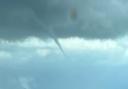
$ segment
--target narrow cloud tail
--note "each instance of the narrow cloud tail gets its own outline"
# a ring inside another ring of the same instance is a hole
[[[59,42],[57,37],[54,32],[52,28],[47,30],[49,31],[48,32],[51,37],[52,37],[59,48],[61,52],[62,52],[65,57],[66,57],[66,55],[60,43]],[[35,18],[35,21],[43,28],[44,25],[43,24],[38,18]],[[43,25],[43,26],[42,27],[42,25]]]
[[[59,48],[61,52],[62,52],[65,57],[66,55],[62,47],[57,38],[57,37],[52,29],[50,29],[50,33],[51,37],[52,37]]]

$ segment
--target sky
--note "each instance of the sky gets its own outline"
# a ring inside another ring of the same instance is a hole
[[[128,75],[127,69],[128,67],[128,30],[127,22],[128,18],[128,1],[124,0],[0,0],[0,89],[127,89],[128,87],[127,83]]]

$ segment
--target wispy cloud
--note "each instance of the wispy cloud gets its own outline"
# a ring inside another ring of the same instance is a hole
[[[7,51],[0,51],[0,61],[3,60],[7,59],[11,59],[12,57],[11,53]]]

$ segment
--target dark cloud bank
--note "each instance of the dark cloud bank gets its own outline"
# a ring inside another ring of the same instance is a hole
[[[19,0],[0,0],[0,38],[15,39],[20,38],[24,38],[29,36],[48,37],[49,37],[48,32],[50,28],[52,28],[57,36],[59,38],[63,37],[64,38],[72,37],[93,38],[113,38],[122,36],[127,34],[127,28],[128,18],[127,13],[128,15],[128,10],[127,6],[128,2],[125,0],[69,0]],[[72,11],[72,8],[75,8],[77,15],[75,19],[76,20],[72,20],[70,15]]]

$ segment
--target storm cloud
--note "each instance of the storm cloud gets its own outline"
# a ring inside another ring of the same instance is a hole
[[[41,38],[45,37],[49,37],[49,29],[52,29],[58,38],[80,37],[85,38],[92,38],[90,39],[98,38],[102,39],[107,38],[114,38],[122,36],[127,35],[128,30],[127,32],[128,26],[127,27],[128,19],[128,10],[127,6],[128,2],[125,0],[69,0],[40,0],[0,0],[0,38],[3,39],[12,39],[25,38],[31,36],[41,37]],[[74,8],[76,14],[76,18],[72,19],[71,15]]]

